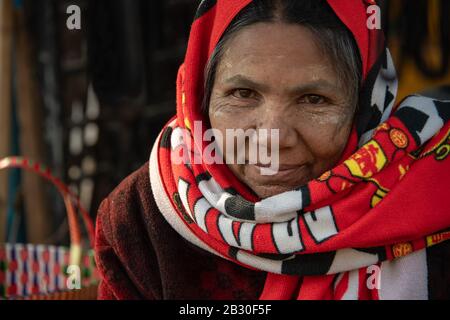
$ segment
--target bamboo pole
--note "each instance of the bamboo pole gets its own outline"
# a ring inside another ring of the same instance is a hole
[[[43,132],[42,128],[43,122],[42,109],[38,97],[38,92],[37,81],[35,76],[32,55],[31,40],[27,31],[25,17],[23,8],[20,7],[15,10],[15,14],[17,30],[16,51],[17,63],[17,95],[20,132],[20,152],[22,156],[30,158],[37,161],[44,162],[44,151]],[[22,183],[23,187],[26,213],[27,241],[31,243],[45,243],[50,235],[52,226],[52,219],[49,209],[45,192],[45,184],[41,178],[28,172],[24,172]]]
[[[11,127],[11,81],[12,37],[13,28],[12,23],[13,19],[12,0],[0,0],[0,158],[10,155]],[[7,208],[8,186],[8,175],[6,170],[0,173],[0,243],[5,241],[6,237],[6,218]]]

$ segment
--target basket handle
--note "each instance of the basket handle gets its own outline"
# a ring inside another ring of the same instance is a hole
[[[38,162],[32,161],[26,158],[20,157],[7,157],[0,160],[0,171],[5,169],[18,168],[37,174],[47,180],[56,187],[63,198],[68,219],[71,245],[70,243],[70,264],[75,265],[81,265],[81,259],[82,250],[81,245],[81,235],[79,222],[77,218],[77,213],[74,207],[74,203],[79,210],[87,231],[91,247],[92,249],[94,246],[94,225],[89,215],[80,202],[77,196],[59,179],[54,176],[49,169]]]

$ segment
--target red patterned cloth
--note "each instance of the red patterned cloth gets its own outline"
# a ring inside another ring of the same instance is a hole
[[[98,212],[96,244],[95,248],[97,265],[102,277],[98,294],[98,299],[200,299],[255,300],[259,298],[263,290],[267,273],[249,269],[207,252],[189,243],[178,234],[165,219],[156,205],[149,179],[149,166],[147,162],[138,170],[125,179],[103,202]],[[424,275],[428,280],[428,299],[450,299],[450,241],[445,241],[437,245],[426,249],[426,268]],[[403,273],[411,274],[415,278],[421,278],[416,270],[407,267],[402,269]],[[290,289],[283,284],[278,288],[273,288],[274,291]],[[413,288],[417,286],[417,280],[412,281]],[[341,286],[340,290],[344,291],[346,286]]]

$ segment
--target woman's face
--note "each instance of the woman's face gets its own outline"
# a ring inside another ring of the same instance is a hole
[[[212,128],[218,129],[226,137],[226,129],[279,129],[279,150],[270,150],[272,154],[277,151],[279,155],[279,169],[276,175],[263,175],[258,164],[236,164],[226,160],[238,150],[222,150],[224,157],[233,173],[253,190],[259,197],[263,198],[296,188],[319,176],[337,163],[344,149],[351,129],[355,107],[349,104],[352,99],[346,94],[345,84],[340,82],[331,64],[316,44],[313,33],[306,28],[295,24],[275,23],[258,23],[243,29],[228,41],[221,59],[218,64],[209,107],[209,117]],[[248,149],[248,143],[241,147]]]

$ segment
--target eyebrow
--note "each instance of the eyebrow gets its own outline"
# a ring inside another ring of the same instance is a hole
[[[313,81],[296,86],[288,89],[287,91],[291,94],[297,94],[317,90],[336,90],[338,87],[334,84],[324,79],[319,79]],[[225,83],[230,84],[247,87],[253,88],[260,91],[268,91],[269,87],[266,85],[253,80],[241,74],[237,74],[225,80]]]

